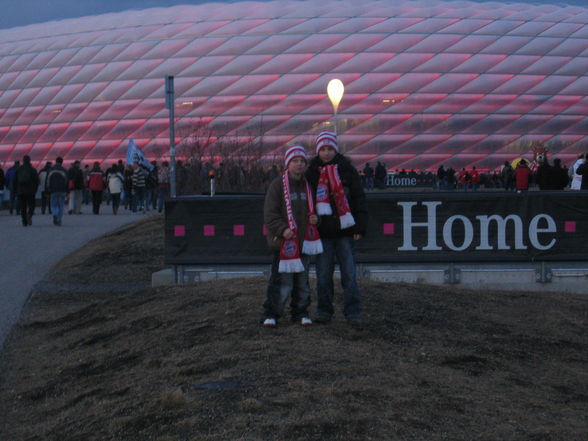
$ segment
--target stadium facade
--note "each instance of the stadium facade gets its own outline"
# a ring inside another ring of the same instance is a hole
[[[434,169],[443,164],[457,168],[475,166],[491,169],[520,155],[528,155],[533,145],[543,145],[566,163],[588,150],[588,8],[492,2],[435,1],[292,1],[217,3],[123,12],[0,30],[0,163],[5,163],[29,154],[36,163],[62,156],[67,160],[107,161],[124,158],[129,138],[133,138],[149,158],[161,159],[169,155],[169,121],[164,99],[164,77],[175,76],[176,136],[180,153],[218,156],[229,146],[232,154],[257,152],[269,159],[296,142],[310,146],[316,132],[333,126],[332,108],[324,93],[331,78],[339,78],[347,85],[337,122],[341,146],[358,167],[366,162],[384,161],[389,168]]]

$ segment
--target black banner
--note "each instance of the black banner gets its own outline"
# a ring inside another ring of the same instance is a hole
[[[531,192],[519,194],[507,192],[448,192],[419,194],[375,193],[367,195],[370,219],[367,237],[357,242],[357,261],[365,263],[442,262],[572,261],[588,261],[588,192]],[[270,253],[267,248],[263,223],[263,195],[180,198],[166,202],[165,248],[167,264],[249,264],[270,262]]]

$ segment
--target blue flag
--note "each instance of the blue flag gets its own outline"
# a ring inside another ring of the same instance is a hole
[[[153,165],[148,161],[143,153],[140,149],[135,143],[132,137],[129,141],[129,143],[126,155],[126,161],[127,165],[131,165],[135,163],[142,165],[151,171],[153,169]]]

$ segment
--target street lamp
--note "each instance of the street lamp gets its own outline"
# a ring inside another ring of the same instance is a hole
[[[327,94],[330,101],[333,107],[334,113],[334,120],[335,132],[337,135],[337,116],[338,108],[343,96],[344,92],[344,86],[341,80],[337,79],[333,79],[328,83],[327,90]]]

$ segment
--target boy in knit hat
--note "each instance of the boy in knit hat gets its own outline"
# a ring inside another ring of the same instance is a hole
[[[334,290],[333,275],[336,261],[339,265],[341,274],[341,282],[344,292],[344,316],[351,326],[361,329],[361,299],[356,277],[354,243],[366,234],[368,216],[364,192],[359,174],[346,157],[339,153],[336,134],[329,132],[323,132],[318,135],[316,142],[316,157],[312,159],[306,173],[307,178],[316,194],[317,213],[320,217],[319,228],[324,250],[316,259],[317,281],[317,316],[314,320],[319,323],[329,323],[334,312],[333,304]]]
[[[316,226],[318,218],[314,210],[314,203],[310,186],[304,176],[307,166],[307,160],[305,149],[299,145],[287,149],[285,156],[285,170],[282,176],[276,177],[269,186],[264,202],[264,222],[267,228],[268,243],[274,253],[264,310],[263,327],[275,327],[283,314],[287,300],[291,295],[291,317],[293,322],[297,322],[304,326],[313,324],[307,312],[310,304],[310,289],[308,277],[309,261],[309,254],[318,254],[323,250]]]

